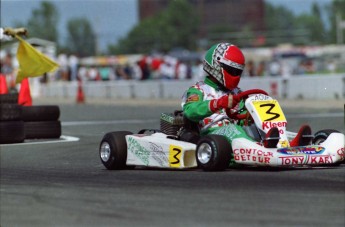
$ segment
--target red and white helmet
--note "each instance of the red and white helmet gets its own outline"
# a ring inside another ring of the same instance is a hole
[[[203,62],[203,68],[209,75],[213,77],[221,84],[228,89],[233,89],[237,87],[240,80],[241,75],[244,69],[245,63],[245,58],[241,50],[236,46],[229,43],[220,43],[211,47],[206,53],[205,58]]]

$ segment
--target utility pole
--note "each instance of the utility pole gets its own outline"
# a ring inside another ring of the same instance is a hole
[[[337,44],[343,44],[343,38],[344,40],[343,33],[343,29],[345,29],[345,20],[342,20],[341,14],[339,12],[336,17],[336,22],[337,38]]]

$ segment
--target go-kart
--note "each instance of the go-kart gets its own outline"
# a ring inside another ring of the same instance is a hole
[[[287,121],[278,101],[269,96],[264,90],[254,89],[243,92],[243,107],[231,115],[231,119],[226,115],[221,116],[208,124],[202,129],[206,129],[226,120],[232,123],[221,128],[223,133],[203,135],[196,124],[185,118],[182,111],[174,111],[174,113],[162,113],[160,120],[160,129],[143,129],[134,134],[128,131],[118,131],[106,133],[100,143],[99,152],[101,161],[107,169],[124,169],[139,166],[182,169],[197,167],[207,171],[216,171],[223,170],[234,164],[257,166],[285,167],[337,165],[345,161],[345,151],[344,147],[345,141],[343,134],[335,130],[328,129],[319,131],[312,135],[305,135],[311,137],[309,145],[292,147],[289,142],[297,133],[287,131]],[[266,137],[267,132],[273,127],[277,127],[279,131],[279,137]],[[266,146],[265,140],[269,140],[274,147]]]

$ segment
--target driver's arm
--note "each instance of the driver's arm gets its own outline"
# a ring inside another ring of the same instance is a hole
[[[203,100],[203,93],[199,90],[195,88],[190,88],[187,92],[186,97],[186,101],[184,105],[183,106],[183,111],[185,116],[190,120],[194,122],[198,122],[206,117],[207,117],[213,114],[213,113],[210,108],[210,100]]]

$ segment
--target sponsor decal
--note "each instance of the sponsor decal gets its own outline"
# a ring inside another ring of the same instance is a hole
[[[136,156],[146,165],[150,164],[149,163],[149,158],[148,160],[149,154],[150,152],[141,145],[140,144],[140,143],[131,137],[129,137],[128,140],[128,151],[132,153]]]
[[[263,101],[264,100],[269,100],[270,98],[270,97],[263,94],[257,94],[254,96],[254,100],[258,101],[257,100]]]
[[[162,146],[158,145],[154,143],[150,142],[150,147],[151,153],[150,153],[152,158],[159,163],[160,166],[165,166],[165,165],[167,162],[168,161],[166,156],[163,150]]]
[[[340,160],[345,160],[345,148],[344,147],[337,150],[337,154],[340,156]]]
[[[321,154],[324,152],[325,148],[320,146],[308,146],[304,147],[286,147],[277,149],[277,152],[283,154],[291,155],[302,154],[310,154],[312,155],[317,154]]]
[[[285,148],[289,146],[289,144],[288,140],[282,140],[284,141],[279,141],[279,143],[281,146],[281,147]]]
[[[169,148],[169,159],[170,167],[180,167],[181,165],[180,161],[181,159],[182,151],[182,147],[174,145],[170,145]]]
[[[294,165],[313,164],[329,164],[333,163],[333,160],[331,156],[329,155],[318,155],[312,156],[309,155],[305,156],[297,156],[283,157],[279,157],[282,165]]]
[[[235,138],[239,137],[242,133],[238,130],[234,124],[230,124],[225,127],[222,127],[213,132],[213,134],[222,135],[223,135],[229,139],[232,140]]]
[[[197,94],[193,94],[191,95],[187,98],[186,103],[190,102],[194,102],[199,101],[199,96]]]
[[[264,121],[266,122],[262,122],[262,128],[263,130],[272,128],[273,127],[278,127],[276,128],[285,127],[287,126],[287,122],[276,122]]]
[[[169,123],[173,124],[174,122],[174,118],[171,116],[165,113],[162,113],[161,116],[161,120],[163,120]]]
[[[261,150],[253,149],[235,149],[233,152],[235,161],[252,161],[252,162],[268,164],[270,163],[271,157],[273,157],[273,153],[271,152],[265,152]]]

